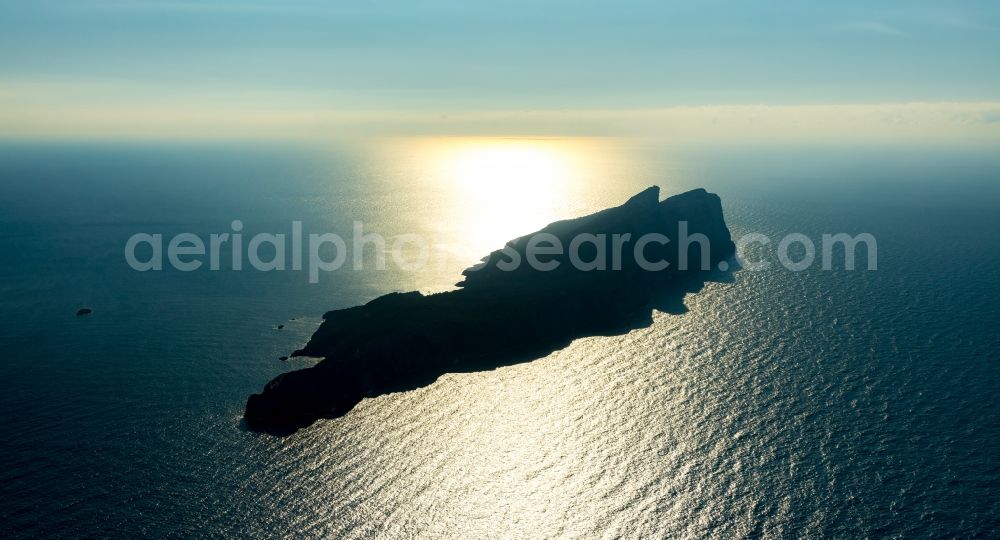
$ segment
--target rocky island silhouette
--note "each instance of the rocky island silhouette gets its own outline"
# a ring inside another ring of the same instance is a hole
[[[683,312],[683,295],[698,291],[709,280],[727,281],[735,248],[717,195],[698,189],[660,200],[658,186],[638,193],[622,205],[582,217],[555,222],[536,232],[516,239],[484,258],[482,263],[465,271],[457,290],[428,295],[412,292],[387,294],[360,306],[327,312],[324,321],[304,347],[291,355],[323,358],[315,366],[281,374],[247,400],[244,417],[250,429],[285,435],[323,418],[334,418],[347,413],[364,398],[428,385],[443,373],[485,370],[540,358],[583,336],[620,334],[652,323],[652,311]],[[576,248],[555,253],[552,244]]]

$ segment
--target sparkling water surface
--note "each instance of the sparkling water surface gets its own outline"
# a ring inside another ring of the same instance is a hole
[[[524,170],[544,167],[547,175],[519,185],[495,178],[476,184],[477,165],[449,157],[454,142],[392,141],[376,144],[4,144],[0,149],[0,343],[3,347],[0,401],[0,529],[8,536],[152,536],[523,537],[610,537],[997,536],[1000,530],[1000,159],[990,150],[899,148],[703,148],[616,141],[538,141],[524,156]],[[280,438],[246,431],[239,424],[245,399],[278,373],[310,364],[308,359],[277,360],[308,340],[326,310],[356,305],[393,290],[443,291],[458,280],[460,270],[505,241],[550,222],[614,205],[651,183],[669,194],[700,186],[720,194],[734,236],[759,231],[775,239],[796,231],[819,242],[821,234],[871,232],[878,240],[878,270],[786,271],[773,259],[774,244],[755,253],[775,261],[770,271],[742,271],[686,297],[683,314],[656,313],[653,325],[620,336],[584,338],[540,360],[484,372],[445,375],[429,387],[365,400],[347,415]],[[349,233],[355,219],[388,237],[415,232],[434,239],[432,262],[418,271],[336,271],[310,285],[306,272],[208,271],[135,272],[125,263],[123,247],[133,233],[229,232],[232,219],[243,220],[247,237],[257,232],[289,233],[295,219],[309,232]],[[89,317],[74,316],[82,305],[95,309]]]

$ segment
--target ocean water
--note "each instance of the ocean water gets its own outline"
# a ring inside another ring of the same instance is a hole
[[[1000,536],[1000,156],[988,148],[683,147],[639,142],[545,140],[513,151],[520,164],[512,172],[453,141],[300,144],[4,143],[0,148],[0,525],[4,537],[64,536],[419,537],[897,537]],[[445,375],[428,387],[366,400],[343,418],[319,422],[286,438],[248,432],[239,423],[246,397],[280,372],[308,365],[310,359],[277,360],[306,341],[326,310],[354,305],[394,290],[445,290],[481,255],[548,222],[616,204],[652,183],[668,194],[702,186],[720,195],[733,234],[767,233],[775,242],[752,253],[775,262],[768,271],[742,271],[687,297],[683,314],[657,313],[652,325],[620,336],[584,338],[542,359],[485,372]],[[354,220],[391,238],[412,232],[433,239],[431,263],[418,270],[337,270],[311,284],[303,271],[211,270],[136,272],[125,263],[124,244],[133,233],[228,233],[238,218],[247,237],[257,232],[288,233],[294,219],[308,231],[349,234]],[[785,234],[802,233],[814,240],[838,232],[874,234],[878,242],[878,270],[819,267],[791,273],[774,260],[774,246]],[[85,305],[93,315],[74,316]]]

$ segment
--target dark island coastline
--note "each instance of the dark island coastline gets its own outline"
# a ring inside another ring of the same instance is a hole
[[[317,365],[276,376],[261,392],[248,397],[244,417],[249,429],[287,435],[322,418],[334,418],[345,414],[364,398],[428,385],[443,373],[485,370],[539,358],[568,345],[574,339],[587,336],[620,334],[651,324],[653,310],[676,313],[684,310],[682,299],[686,293],[699,291],[706,281],[727,279],[716,270],[726,270],[735,251],[718,196],[700,188],[659,201],[659,188],[651,186],[622,205],[579,218],[555,222],[537,232],[510,241],[503,250],[495,251],[478,266],[466,270],[457,290],[429,295],[414,292],[386,294],[361,306],[327,312],[323,322],[306,345],[291,356],[321,357]],[[579,243],[575,262],[566,253],[536,257],[542,261],[558,261],[557,268],[543,271],[525,263],[510,268],[514,258],[524,263],[530,240],[547,232],[566,246],[581,235],[595,241]],[[632,257],[634,243],[645,235],[664,235],[669,241],[649,241],[641,248],[642,260],[668,262],[666,268],[653,270]],[[614,236],[631,239],[617,268],[611,268]],[[588,269],[572,263],[599,260],[604,243],[605,269]],[[707,242],[681,240],[703,234]]]

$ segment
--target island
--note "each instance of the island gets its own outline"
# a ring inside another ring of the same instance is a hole
[[[445,373],[484,370],[540,358],[583,336],[619,334],[652,323],[652,310],[672,311],[687,292],[698,291],[713,273],[728,269],[735,250],[718,195],[698,189],[660,200],[658,186],[640,192],[621,205],[586,216],[552,223],[539,231],[514,239],[465,272],[456,290],[427,295],[416,292],[390,293],[360,306],[327,312],[323,322],[305,346],[291,355],[323,358],[312,367],[280,374],[247,400],[244,418],[249,429],[279,433],[291,432],[321,419],[343,416],[364,398],[428,385]]]

